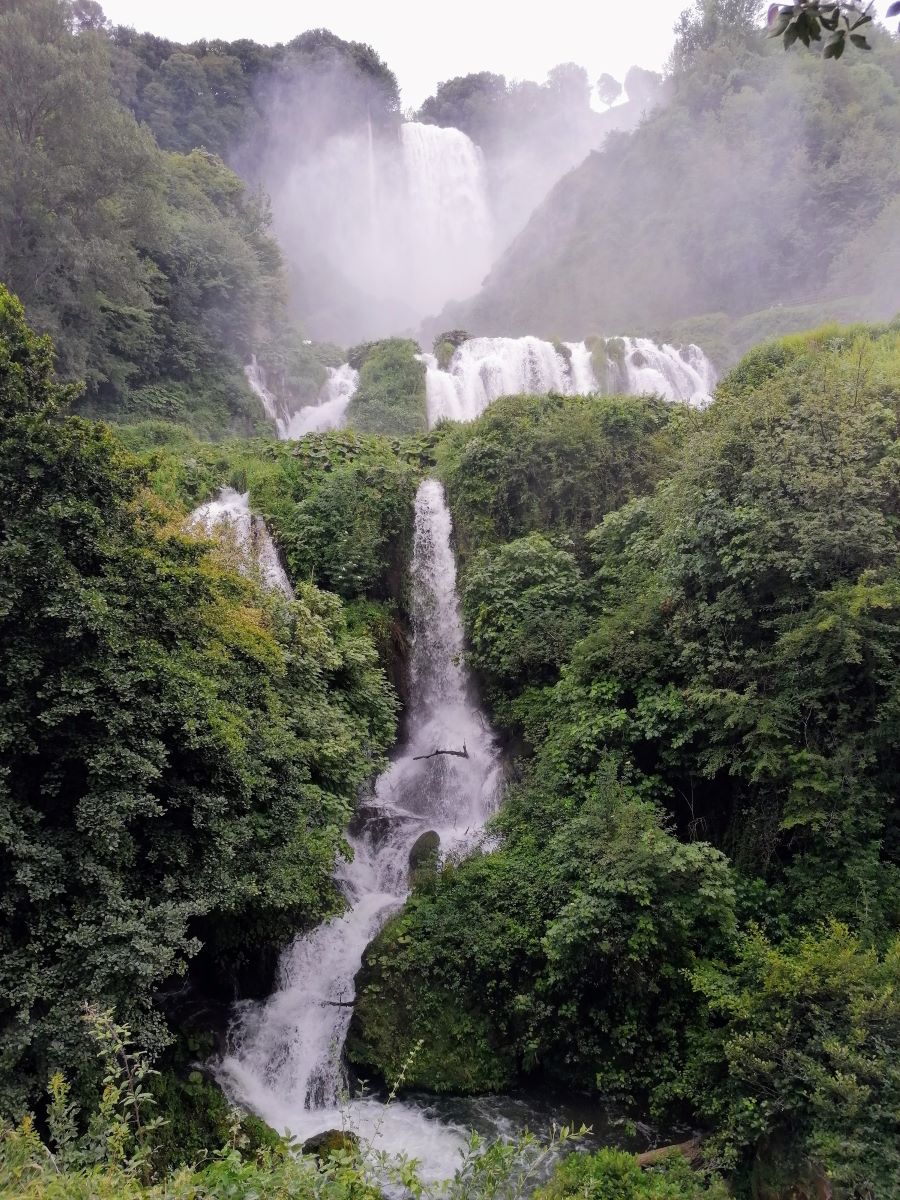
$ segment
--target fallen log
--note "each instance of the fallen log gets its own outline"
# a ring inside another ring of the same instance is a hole
[[[700,1137],[695,1137],[687,1141],[646,1151],[635,1156],[638,1164],[641,1168],[655,1165],[672,1153],[681,1153],[692,1165],[700,1159]]]
[[[446,755],[455,756],[468,759],[469,757],[465,742],[462,751],[450,749],[435,749],[431,754],[419,756],[414,756],[413,761],[422,761],[430,759],[440,755]]]

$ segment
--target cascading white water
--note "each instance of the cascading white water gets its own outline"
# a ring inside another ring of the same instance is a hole
[[[704,407],[711,401],[717,378],[715,369],[698,345],[692,344],[679,348],[666,344],[657,344],[649,338],[621,338],[624,349],[620,380],[608,389],[636,395],[656,394],[671,402],[683,402],[695,407]],[[613,376],[618,365],[610,359],[610,371]]]
[[[347,408],[358,387],[359,373],[347,362],[339,367],[330,369],[328,379],[322,390],[318,404],[302,407],[290,416],[279,428],[279,436],[284,440],[296,440],[310,433],[342,428]]]
[[[224,534],[232,538],[241,570],[248,574],[259,574],[266,586],[282,591],[287,597],[294,597],[293,589],[280,561],[277,550],[262,519],[252,514],[249,501],[249,493],[240,493],[231,488],[224,488],[215,499],[197,508],[188,519],[189,526],[202,528],[209,534]]]
[[[493,235],[482,151],[460,130],[407,121],[401,127],[401,142],[408,197],[408,211],[404,217],[405,252],[412,275],[406,288],[422,315],[439,310],[450,299],[462,299],[476,291],[490,268],[493,254]]]
[[[280,440],[296,440],[310,433],[342,428],[347,408],[358,386],[359,376],[357,371],[347,363],[329,370],[328,379],[322,388],[316,403],[293,409],[284,403],[269,389],[265,372],[254,355],[244,369],[250,388],[259,399],[267,415],[274,423]]]
[[[242,1006],[230,1035],[231,1051],[217,1067],[218,1078],[231,1098],[253,1109],[277,1129],[289,1129],[300,1138],[343,1122],[338,1106],[343,1085],[341,1053],[350,1019],[354,979],[364,951],[388,915],[402,904],[407,892],[410,848],[424,831],[438,832],[442,853],[465,851],[477,841],[485,820],[495,805],[500,782],[500,764],[491,730],[477,703],[463,660],[463,633],[456,593],[456,569],[451,543],[451,519],[440,483],[425,480],[416,496],[412,577],[413,632],[408,729],[404,744],[361,808],[348,837],[354,856],[337,867],[336,879],[348,903],[345,914],[298,939],[282,956],[277,989],[267,1002]],[[417,1107],[397,1102],[387,1108],[370,1099],[349,1103],[350,1121],[365,1135],[379,1125],[384,1149],[423,1154],[437,1173],[447,1169],[462,1142],[459,1130],[427,1120]],[[436,750],[455,750],[458,754],[432,754]]]
[[[470,338],[455,350],[447,370],[442,370],[433,355],[420,356],[426,367],[426,389],[430,424],[445,419],[464,421],[473,420],[501,395],[558,393],[568,395],[605,391],[632,394],[656,394],[672,402],[681,402],[700,407],[709,403],[716,379],[714,368],[697,345],[690,345],[679,349],[669,345],[659,345],[646,338],[610,339],[617,347],[606,354],[606,378],[602,386],[594,371],[592,350],[584,342],[564,343],[564,353],[551,343],[534,337],[506,338]]]

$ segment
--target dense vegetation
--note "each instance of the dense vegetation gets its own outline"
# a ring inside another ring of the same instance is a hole
[[[407,436],[425,432],[427,428],[425,365],[417,360],[419,345],[408,339],[392,338],[354,348],[349,355],[349,363],[360,372],[359,384],[347,412],[347,422],[360,431],[395,436]]]
[[[485,146],[495,201],[508,218],[612,123],[647,118],[567,176],[498,266],[481,297],[452,315],[469,330],[576,334],[634,326],[702,344],[729,372],[703,414],[650,397],[505,396],[474,423],[428,430],[424,364],[411,337],[361,344],[347,356],[360,377],[345,430],[275,443],[242,369],[254,353],[278,404],[310,402],[344,352],[304,340],[288,304],[333,306],[345,283],[303,243],[288,279],[257,178],[282,180],[344,134],[397,137],[398,82],[372,49],[317,29],[275,48],[244,41],[183,46],[107,24],[94,0],[11,0],[0,7],[0,1071],[0,1193],[44,1199],[266,1196],[378,1200],[386,1183],[414,1200],[437,1195],[409,1162],[372,1158],[349,1140],[323,1161],[295,1154],[256,1118],[235,1114],[202,1070],[226,1002],[268,990],[277,953],[289,938],[341,909],[332,871],[358,798],[394,741],[404,693],[413,494],[425,471],[443,479],[453,514],[468,657],[506,751],[509,791],[481,852],[460,861],[418,863],[411,898],[366,952],[347,1055],[364,1074],[440,1092],[474,1093],[544,1082],[703,1132],[699,1165],[678,1158],[647,1169],[618,1151],[573,1155],[547,1180],[536,1144],[473,1146],[443,1195],[459,1200],[514,1200],[541,1178],[540,1200],[720,1200],[727,1193],[756,1200],[893,1200],[900,1188],[900,841],[896,804],[900,726],[900,324],[825,328],[775,341],[786,330],[900,305],[900,48],[884,32],[839,64],[791,53],[758,36],[756,0],[699,0],[682,18],[667,79],[630,72],[628,109],[594,114],[585,72],[564,63],[539,86],[485,73],[443,82],[418,117],[463,128]],[[188,513],[226,485],[245,493],[273,536],[296,594],[273,594],[233,534],[188,528]],[[465,335],[458,327],[434,346],[442,362]],[[772,134],[788,112],[793,140]]]
[[[300,339],[287,324],[280,252],[268,232],[268,204],[210,152],[187,146],[185,154],[164,152],[117,99],[109,45],[102,31],[79,25],[79,16],[62,0],[16,0],[0,16],[0,279],[21,298],[35,326],[53,336],[62,377],[87,381],[83,410],[134,419],[158,417],[188,423],[208,437],[253,430],[261,416],[240,368],[263,342],[289,346]]]
[[[900,413],[900,325],[826,330],[760,347],[723,381],[714,407],[659,439],[655,461],[634,431],[642,402],[507,400],[448,437],[447,478],[465,552],[462,594],[474,664],[488,679],[496,719],[530,748],[495,826],[500,848],[418,879],[412,900],[368,950],[350,1048],[355,1060],[391,1074],[420,1038],[413,1079],[437,1090],[497,1088],[527,1077],[549,1077],[670,1114],[689,1114],[716,1132],[706,1153],[743,1183],[825,1170],[844,1196],[888,1196],[898,1177],[900,844],[895,810],[898,623],[896,448]],[[561,449],[593,408],[594,436],[595,472]],[[579,505],[559,505],[569,486],[601,522],[586,534]],[[618,509],[613,482],[639,495]],[[670,474],[652,491],[653,475],[668,462]]]
[[[336,908],[332,865],[361,784],[371,775],[394,736],[395,702],[368,635],[351,629],[340,599],[298,576],[296,601],[282,601],[234,570],[234,550],[182,531],[184,509],[168,507],[148,492],[145,472],[104,427],[64,414],[76,393],[53,382],[51,345],[29,333],[17,302],[0,294],[0,474],[2,478],[2,777],[0,781],[4,858],[0,889],[3,916],[0,1026],[2,1109],[15,1112],[33,1102],[52,1070],[62,1067],[81,1088],[97,1069],[77,1012],[83,1000],[114,1006],[146,1047],[159,1051],[171,1038],[154,997],[201,953],[206,969],[236,971],[244,954],[260,954]]]
[[[780,323],[737,338],[739,352],[761,338],[801,329],[828,318],[891,317],[900,305],[898,219],[900,45],[883,31],[865,27],[873,48],[828,64],[812,53],[786,53],[757,26],[761,6],[753,0],[699,0],[682,21],[668,79],[668,101],[630,134],[611,134],[602,148],[561,180],[499,262],[474,301],[448,307],[441,320],[482,333],[567,335],[669,327],[674,321],[714,314],[726,327],[743,316],[772,309],[769,320]],[[815,315],[783,311],[826,302]],[[679,336],[701,340],[689,329]]]

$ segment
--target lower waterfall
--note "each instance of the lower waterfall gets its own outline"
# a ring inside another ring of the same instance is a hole
[[[607,338],[598,356],[587,343],[552,343],[532,336],[518,337],[469,338],[456,349],[446,369],[442,369],[433,354],[420,356],[425,365],[429,424],[444,420],[470,421],[476,418],[495,400],[504,395],[558,393],[564,395],[596,393],[655,394],[668,401],[703,407],[709,403],[716,381],[715,369],[697,345],[677,347],[643,338]],[[599,358],[601,379],[595,367],[595,356]]]
[[[241,570],[246,574],[258,574],[265,586],[281,591],[291,599],[295,594],[279,558],[277,550],[263,520],[251,513],[249,493],[239,493],[231,488],[224,488],[215,499],[197,508],[188,518],[188,525],[195,528],[203,528],[207,533],[233,539]]]
[[[294,408],[276,395],[269,387],[265,371],[254,355],[244,369],[248,384],[259,400],[267,416],[274,422],[280,440],[296,440],[310,433],[342,428],[347,408],[357,388],[359,380],[358,372],[347,363],[331,369],[315,403]]]
[[[343,1124],[341,1101],[345,1086],[341,1054],[352,1012],[353,982],[365,949],[389,915],[401,905],[407,893],[410,848],[423,831],[439,834],[441,853],[462,852],[475,845],[499,795],[501,767],[492,732],[478,705],[463,659],[463,634],[456,591],[456,568],[451,542],[451,518],[440,483],[429,479],[421,484],[416,497],[412,575],[413,636],[408,724],[405,741],[362,805],[348,835],[353,860],[339,863],[335,876],[348,904],[344,914],[296,940],[282,955],[276,992],[265,1002],[243,1004],[230,1031],[230,1051],[217,1066],[217,1077],[230,1098],[256,1112],[278,1130],[288,1129],[299,1138]],[[385,1106],[372,1098],[346,1103],[351,1125],[364,1135],[379,1127],[382,1148],[423,1156],[427,1172],[451,1174],[456,1151],[463,1143],[462,1132],[451,1124],[429,1121],[419,1108],[404,1101]],[[466,754],[429,756],[436,749],[453,749]]]

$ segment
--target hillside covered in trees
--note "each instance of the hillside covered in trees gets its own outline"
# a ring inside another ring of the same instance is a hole
[[[171,41],[108,23],[93,0],[12,0],[0,14],[0,1195],[31,1200],[525,1200],[893,1200],[900,1195],[900,541],[899,44],[881,27],[840,60],[764,37],[748,0],[700,0],[682,16],[666,75],[630,71],[624,104],[601,78],[607,113],[593,110],[585,70],[563,63],[541,84],[485,73],[449,79],[404,119],[397,80],[374,48],[315,29],[282,44]],[[474,298],[345,347],[311,339],[305,322],[381,306],[348,253],[349,292],[312,232],[344,179],[351,217],[379,215],[371,197],[414,165],[431,179],[400,212],[438,243],[503,210],[513,223],[519,172],[564,170],[573,154],[583,161],[560,180]],[[272,212],[321,177],[295,225]]]
[[[774,334],[802,329],[823,319],[891,316],[900,306],[900,158],[900,51],[894,38],[878,31],[871,52],[846,56],[837,71],[825,70],[818,55],[790,54],[758,32],[756,3],[731,6],[744,17],[716,23],[714,7],[700,5],[687,15],[667,82],[667,101],[648,116],[633,134],[616,134],[560,181],[495,267],[476,298],[448,310],[440,321],[485,333],[578,337],[596,331],[655,330],[723,347],[723,360]]]

